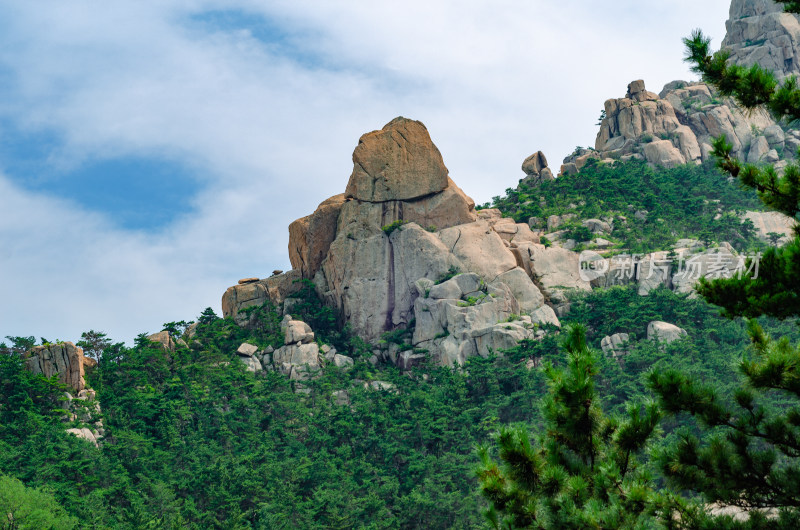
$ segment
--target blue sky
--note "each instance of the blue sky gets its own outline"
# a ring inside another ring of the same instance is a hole
[[[577,145],[592,145],[603,100],[624,95],[628,81],[643,78],[654,92],[670,80],[689,78],[679,39],[700,26],[720,43],[729,2],[717,0],[648,5],[626,0],[607,5],[586,0],[470,2],[336,2],[231,0],[111,2],[10,1],[0,4],[0,299],[0,335],[34,335],[73,341],[90,328],[105,331],[118,340],[129,341],[139,332],[157,332],[163,322],[194,318],[208,305],[218,311],[222,291],[242,277],[268,275],[274,269],[288,269],[287,225],[345,187],[352,166],[351,155],[359,136],[401,115],[424,121],[442,153],[453,179],[479,203],[517,184],[522,159],[541,148],[554,168]]]

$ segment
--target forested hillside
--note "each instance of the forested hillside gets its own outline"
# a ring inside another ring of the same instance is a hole
[[[327,364],[319,378],[298,383],[275,371],[248,373],[235,352],[241,343],[278,347],[282,344],[279,314],[267,305],[253,310],[249,329],[205,310],[189,332],[185,322],[165,324],[175,339],[182,336],[187,344],[170,351],[140,335],[134,347],[107,346],[86,378],[101,403],[106,435],[99,448],[64,431],[80,421],[65,422],[60,384],[27,373],[13,346],[29,347],[33,338],[9,337],[2,360],[0,424],[0,472],[28,486],[19,496],[35,504],[36,487],[49,492],[52,516],[68,527],[113,528],[219,527],[226,528],[453,528],[482,527],[484,503],[475,485],[476,446],[488,443],[499,426],[520,423],[536,433],[542,424],[541,402],[547,388],[541,365],[565,363],[557,333],[488,358],[472,357],[460,370],[423,364],[404,373],[388,364],[371,365],[368,345],[337,325],[333,311],[321,304],[312,288],[305,287],[291,313],[314,327],[318,341],[350,353],[356,362],[349,372]],[[598,349],[603,336],[627,332],[631,338],[625,356],[599,355],[597,386],[603,408],[610,414],[621,414],[627,401],[651,396],[644,382],[647,371],[669,367],[682,369],[700,381],[712,381],[728,394],[738,380],[737,363],[749,343],[745,323],[723,319],[706,302],[660,289],[639,297],[634,286],[617,286],[577,296],[562,323],[579,322],[587,326],[590,345]],[[727,240],[733,227],[718,222],[706,204],[718,198],[725,209],[755,207],[752,194],[737,189],[711,168],[683,167],[665,172],[634,163],[588,167],[582,175],[565,177],[532,193],[544,197],[548,207],[530,206],[528,193],[515,192],[495,202],[508,213],[525,216],[560,212],[583,200],[589,216],[641,206],[669,219],[668,223],[646,223],[630,235],[647,251],[673,238],[709,229],[717,240]],[[686,330],[686,337],[666,345],[645,338],[649,321],[671,322]],[[798,340],[797,327],[791,322],[764,321],[766,330]],[[667,444],[684,420],[665,422],[656,445]]]

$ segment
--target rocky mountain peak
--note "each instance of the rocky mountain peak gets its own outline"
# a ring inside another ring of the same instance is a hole
[[[546,249],[528,225],[503,217],[499,210],[475,211],[475,204],[449,177],[441,155],[423,123],[401,117],[361,137],[353,153],[354,168],[344,193],[323,201],[315,212],[290,224],[289,256],[294,270],[232,286],[222,295],[223,314],[246,326],[248,318],[242,309],[269,301],[277,308],[289,307],[300,278],[312,280],[321,299],[339,313],[342,324],[348,324],[358,336],[378,346],[383,333],[410,327],[411,344],[417,353],[396,346],[380,349],[382,358],[404,368],[412,365],[425,349],[435,363],[445,365],[463,364],[468,357],[508,348],[520,340],[543,335],[542,324],[560,325],[556,312],[566,308],[565,289],[589,290],[591,286],[580,278],[578,256],[562,249]],[[543,154],[535,153],[523,167],[538,178],[552,178]]]
[[[448,172],[438,148],[434,145],[426,128],[421,122],[397,116],[380,130],[365,134],[361,137],[353,154],[354,169],[345,191],[345,197],[365,201],[378,202],[415,199],[443,191],[448,186]]]

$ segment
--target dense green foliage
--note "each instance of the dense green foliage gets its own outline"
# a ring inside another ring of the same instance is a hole
[[[279,316],[267,306],[254,310],[249,331],[206,310],[187,346],[170,353],[143,339],[130,348],[115,344],[103,350],[97,370],[87,375],[102,404],[107,435],[99,449],[64,432],[58,384],[29,375],[15,354],[0,355],[2,378],[0,421],[0,472],[20,479],[29,487],[48,487],[57,501],[85,527],[225,527],[258,528],[305,527],[446,528],[482,527],[481,500],[474,486],[475,446],[490,443],[492,434],[504,425],[517,424],[540,433],[548,415],[541,407],[546,390],[546,376],[530,363],[565,366],[566,358],[553,335],[542,341],[527,341],[500,358],[472,358],[463,371],[426,367],[405,375],[389,367],[374,367],[360,358],[349,373],[328,366],[319,379],[304,383],[311,393],[297,394],[286,377],[272,372],[255,375],[245,371],[234,353],[241,341],[276,345]],[[736,380],[736,357],[748,341],[744,323],[721,319],[710,306],[661,289],[641,298],[633,289],[620,287],[595,292],[574,303],[570,321],[586,321],[588,341],[596,348],[604,335],[615,332],[632,333],[630,351],[622,362],[603,355],[595,357],[597,407],[610,416],[626,415],[626,401],[648,399],[645,376],[649,370],[673,366],[692,371],[700,381],[718,381],[732,387]],[[343,345],[357,340],[336,328],[332,312],[311,298],[312,290],[295,309],[315,324],[317,333]],[[668,320],[686,328],[690,336],[665,347],[644,340],[649,320]],[[381,380],[395,384],[397,392],[366,390],[359,381]],[[773,334],[791,333],[793,325],[764,321]],[[677,438],[676,420],[663,424],[669,440]],[[337,404],[336,390],[347,390],[349,404]]]
[[[29,529],[69,530],[77,527],[78,521],[75,517],[69,516],[57,502],[51,494],[37,489],[27,488],[17,479],[0,475],[0,526],[5,530]]]
[[[624,421],[604,414],[594,384],[598,371],[596,365],[597,354],[586,347],[584,327],[575,325],[567,329],[563,347],[567,356],[565,368],[558,369],[549,364],[546,370],[550,390],[543,401],[544,429],[533,444],[524,427],[501,428],[498,438],[500,466],[490,458],[488,447],[482,447],[479,452],[482,463],[478,473],[482,493],[491,503],[487,516],[495,528],[608,528],[635,527],[651,523],[658,508],[658,496],[653,488],[652,477],[638,460],[661,417],[653,402],[643,405],[631,405]]]
[[[578,173],[566,176],[531,187],[522,182],[517,189],[507,189],[505,197],[494,197],[492,205],[519,222],[527,222],[530,216],[545,220],[552,215],[576,214],[575,224],[563,227],[577,231],[581,219],[624,216],[628,222],[617,221],[612,235],[607,237],[620,246],[632,252],[647,252],[666,249],[679,238],[697,238],[720,242],[727,241],[740,250],[757,244],[752,224],[739,216],[746,210],[764,209],[754,192],[744,192],[711,164],[699,166],[687,165],[668,170],[652,168],[642,161],[617,162],[612,165],[592,160]],[[636,211],[647,211],[645,222],[633,217]]]

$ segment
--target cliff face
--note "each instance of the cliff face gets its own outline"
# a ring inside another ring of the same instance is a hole
[[[783,12],[783,7],[771,0],[732,0],[729,19],[726,23],[726,36],[722,43],[722,48],[731,51],[731,59],[734,63],[746,66],[756,64],[773,71],[779,79],[800,74],[800,58],[797,54],[800,43],[800,21],[796,15]]]

